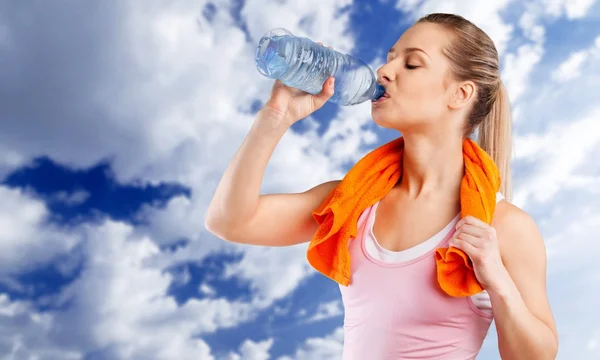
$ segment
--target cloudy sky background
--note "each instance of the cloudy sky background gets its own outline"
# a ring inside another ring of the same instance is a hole
[[[223,170],[250,128],[255,112],[267,98],[272,82],[256,72],[253,56],[258,39],[271,28],[282,27],[358,56],[376,69],[383,63],[388,48],[416,18],[430,12],[453,12],[466,16],[490,34],[501,52],[502,74],[513,104],[516,144],[514,163],[515,203],[530,213],[538,223],[548,246],[548,291],[560,332],[560,359],[600,359],[600,269],[596,255],[600,250],[600,2],[593,0],[398,1],[304,0],[188,0],[0,1],[0,358],[5,359],[278,359],[336,359],[341,355],[343,311],[337,286],[310,268],[305,259],[306,245],[284,248],[240,247],[215,238],[204,229],[204,213]],[[280,142],[265,176],[263,192],[302,191],[324,181],[341,178],[349,166],[368,151],[398,135],[373,125],[368,103],[350,107],[327,106],[296,125]],[[493,326],[479,358],[498,359]]]

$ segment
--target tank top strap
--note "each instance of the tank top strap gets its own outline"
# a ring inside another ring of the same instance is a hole
[[[365,209],[360,215],[357,221],[357,232],[361,231],[361,230],[365,225],[368,221],[371,216],[372,210],[375,205],[376,204],[373,204]]]

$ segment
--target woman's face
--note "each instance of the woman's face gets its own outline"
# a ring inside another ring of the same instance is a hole
[[[387,55],[387,63],[377,70],[378,81],[386,88],[387,98],[382,101],[372,103],[372,115],[374,122],[383,127],[397,129],[402,132],[406,130],[428,127],[439,123],[450,110],[448,105],[455,90],[451,84],[448,59],[442,54],[442,49],[448,46],[451,40],[449,33],[445,32],[440,25],[429,23],[418,23],[406,30]]]

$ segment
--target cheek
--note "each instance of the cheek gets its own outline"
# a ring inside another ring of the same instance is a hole
[[[414,85],[403,90],[405,100],[402,101],[403,96],[399,98],[403,111],[413,114],[417,118],[424,119],[428,119],[439,116],[445,110],[445,93],[443,88],[439,81],[432,81],[428,79],[423,79],[422,81],[418,81],[413,84]]]
[[[403,94],[396,99],[397,109],[408,117],[417,120],[422,120],[431,118],[439,115],[443,108],[443,96],[431,87],[424,84],[403,91]]]

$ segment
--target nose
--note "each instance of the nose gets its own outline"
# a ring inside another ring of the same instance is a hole
[[[382,85],[386,85],[390,82],[394,81],[395,77],[394,73],[388,66],[388,64],[381,66],[377,71],[377,82]]]

